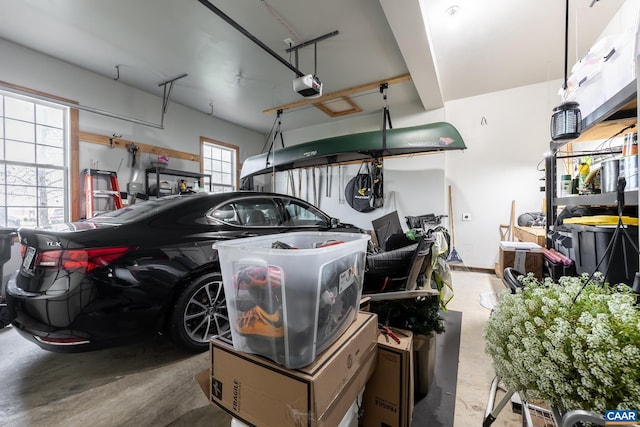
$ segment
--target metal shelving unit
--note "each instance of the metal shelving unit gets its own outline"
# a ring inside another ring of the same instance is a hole
[[[199,182],[199,187],[203,186],[202,178],[209,178],[209,191],[211,191],[211,175],[207,174],[186,171],[169,169],[160,167],[151,167],[146,169],[145,170],[145,190],[148,195],[159,197],[163,196],[160,192],[160,176],[165,175],[186,178],[197,178]],[[150,190],[149,181],[149,177],[155,175],[155,195]]]
[[[557,218],[556,208],[560,206],[615,206],[617,202],[617,196],[616,192],[586,195],[573,195],[565,197],[557,197],[557,152],[568,143],[576,144],[585,141],[608,138],[630,126],[637,123],[637,82],[634,80],[582,120],[582,132],[579,138],[569,141],[550,142],[550,154],[545,161],[546,203],[546,214],[547,234]],[[638,190],[625,191],[625,205],[638,205]],[[547,237],[547,246],[552,248],[552,244]]]

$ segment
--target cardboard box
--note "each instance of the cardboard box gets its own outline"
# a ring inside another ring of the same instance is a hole
[[[356,320],[338,340],[322,353],[308,366],[293,370],[285,367],[263,357],[237,351],[227,342],[217,339],[211,340],[210,402],[217,405],[239,421],[252,426],[263,427],[336,427],[343,418],[373,372],[377,354],[377,336],[378,326],[376,314],[359,312]]]
[[[543,275],[543,257],[542,248],[538,245],[534,243],[524,242],[500,242],[499,255],[498,263],[496,269],[496,275],[502,279],[504,269],[508,267],[512,267],[524,274],[532,272],[537,279],[542,279]]]
[[[401,339],[399,344],[391,339],[387,341],[385,336],[381,334],[378,338],[378,354],[375,371],[366,386],[363,398],[363,414],[361,421],[361,427],[410,427],[412,418],[414,395],[414,379],[413,366],[414,360],[413,337],[411,332],[393,328],[394,333]]]
[[[436,347],[436,335],[433,333],[429,335],[413,335],[414,364],[414,388],[416,393],[422,395],[427,395],[433,381],[435,373]]]

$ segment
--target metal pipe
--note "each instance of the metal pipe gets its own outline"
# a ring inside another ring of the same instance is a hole
[[[308,41],[303,42],[295,46],[290,47],[285,51],[288,53],[295,50],[297,51],[299,49],[318,42],[334,36],[340,33],[339,32],[338,30],[334,30],[336,31],[331,32]]]
[[[565,40],[564,71],[564,79],[562,87],[565,91],[567,89],[567,85],[568,77],[567,78],[568,70],[568,36],[569,14],[569,0],[566,0],[565,25]]]
[[[91,107],[73,103],[39,94],[21,90],[13,87],[0,84],[0,87],[4,87],[7,91],[28,97],[34,98],[76,109],[85,111],[113,118],[159,129],[163,129],[162,125],[145,121],[138,119],[125,116]]]
[[[292,65],[254,36],[223,12],[212,4],[207,0],[197,0],[202,4],[248,38],[292,71],[299,77],[303,77],[305,75],[301,71]]]

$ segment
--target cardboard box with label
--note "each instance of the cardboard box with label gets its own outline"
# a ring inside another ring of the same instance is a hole
[[[377,355],[377,314],[359,312],[356,320],[336,342],[318,356],[310,365],[297,369],[288,369],[263,357],[235,350],[230,343],[217,339],[211,340],[210,402],[220,407],[233,417],[246,424],[259,427],[334,427],[338,425],[366,384],[374,369]]]
[[[400,344],[381,334],[378,338],[378,354],[375,371],[366,386],[363,397],[361,427],[410,427],[412,418],[414,397],[413,355],[413,337],[411,332],[393,328],[392,330],[400,340]]]
[[[496,267],[496,275],[501,279],[505,268],[510,267],[514,268],[521,273],[525,274],[532,272],[537,279],[542,279],[543,275],[543,266],[544,258],[541,245],[529,242],[518,242],[502,241],[500,243],[498,263]]]

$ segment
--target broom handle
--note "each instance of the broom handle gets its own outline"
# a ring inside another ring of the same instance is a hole
[[[455,218],[453,212],[452,191],[452,187],[450,184],[448,188],[449,196],[449,211],[450,219],[451,237],[452,249],[455,245],[454,228],[454,226]]]

